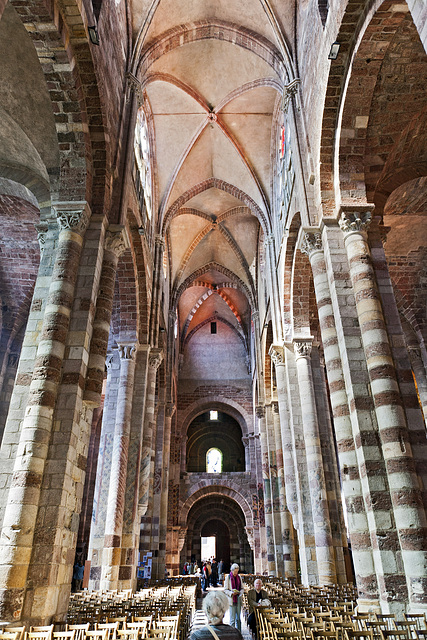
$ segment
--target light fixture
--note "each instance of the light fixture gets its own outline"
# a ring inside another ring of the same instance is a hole
[[[99,36],[98,31],[96,26],[89,26],[88,28],[88,32],[91,43],[95,45],[99,45]]]
[[[336,41],[331,45],[330,51],[328,57],[328,59],[333,60],[335,60],[338,56],[340,48],[340,43]]]

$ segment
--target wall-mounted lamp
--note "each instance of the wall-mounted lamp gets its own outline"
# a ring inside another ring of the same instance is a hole
[[[145,230],[143,226],[139,226],[141,227],[138,227],[138,231],[139,235],[144,236],[145,234]]]
[[[99,45],[99,36],[98,31],[96,26],[89,26],[88,28],[88,32],[91,43],[95,45]]]
[[[336,41],[331,46],[330,51],[328,57],[329,60],[335,60],[338,56],[340,48],[340,43]]]

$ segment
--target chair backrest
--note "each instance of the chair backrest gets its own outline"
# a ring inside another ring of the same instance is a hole
[[[26,629],[26,627],[24,626],[18,626],[8,625],[3,628],[3,633],[7,632],[18,633],[19,633],[19,640],[23,640]]]

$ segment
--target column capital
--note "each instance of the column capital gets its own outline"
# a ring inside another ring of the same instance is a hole
[[[359,233],[367,231],[372,220],[372,214],[374,205],[370,204],[371,205],[346,205],[341,206],[339,216],[338,223],[345,236],[347,236],[352,233]]]
[[[310,259],[312,255],[318,252],[323,253],[323,246],[321,233],[319,229],[303,229],[300,238],[300,249],[301,253],[306,254]]]
[[[111,370],[113,363],[114,354],[110,352],[111,353],[107,353],[106,358],[105,365],[106,363],[107,370]]]
[[[72,231],[81,235],[84,234],[89,223],[90,213],[90,209],[88,203],[85,201],[65,201],[52,203],[52,207],[55,213],[60,230],[61,231]]]
[[[137,349],[135,343],[125,343],[121,344],[118,344],[118,348],[121,361],[122,360],[134,360]]]
[[[271,404],[273,413],[277,415],[279,414],[279,404],[277,400],[273,400]]]
[[[312,346],[312,340],[305,339],[293,340],[294,352],[296,359],[304,357],[308,358],[311,356]]]
[[[158,233],[155,237],[155,245],[163,250],[164,250],[165,246],[165,239],[159,234]]]
[[[127,233],[125,227],[122,225],[109,225],[106,231],[105,244],[105,250],[112,252],[118,257],[127,249],[130,245]]]
[[[255,408],[255,413],[257,418],[260,419],[264,418],[265,416],[265,406],[263,405],[257,405]]]
[[[137,99],[138,107],[142,107],[144,99],[142,86],[141,83],[135,75],[130,72],[126,72],[126,77],[127,85],[130,91],[130,93],[135,95]]]
[[[40,249],[41,253],[45,247],[46,239],[48,231],[48,224],[45,222],[41,222],[38,224],[34,225],[37,233],[37,239],[39,243]]]
[[[163,360],[163,352],[162,350],[157,348],[153,348],[150,352],[149,357],[149,366],[156,369],[157,370],[161,364]]]
[[[283,90],[282,105],[282,111],[286,116],[292,97],[297,95],[300,83],[300,78],[296,78],[289,83],[289,84],[285,86]]]
[[[280,365],[285,365],[285,357],[284,350],[283,346],[277,345],[272,344],[270,347],[269,352],[270,357],[276,367]]]
[[[271,246],[273,245],[275,240],[274,233],[269,233],[265,235],[264,240],[264,245],[267,246]]]

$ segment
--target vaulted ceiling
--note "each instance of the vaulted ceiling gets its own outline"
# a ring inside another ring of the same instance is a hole
[[[249,332],[250,309],[255,298],[257,247],[261,233],[268,231],[272,200],[272,180],[277,148],[271,132],[276,131],[285,72],[282,53],[283,43],[276,36],[277,30],[264,1],[248,0],[230,3],[216,0],[190,1],[161,0],[157,2],[135,2],[133,14],[136,45],[135,72],[143,84],[145,107],[152,118],[156,190],[152,198],[160,213],[160,228],[166,232],[168,258],[171,279],[172,305],[176,303],[179,313],[180,330],[183,341],[213,317],[230,325],[242,335]]]

